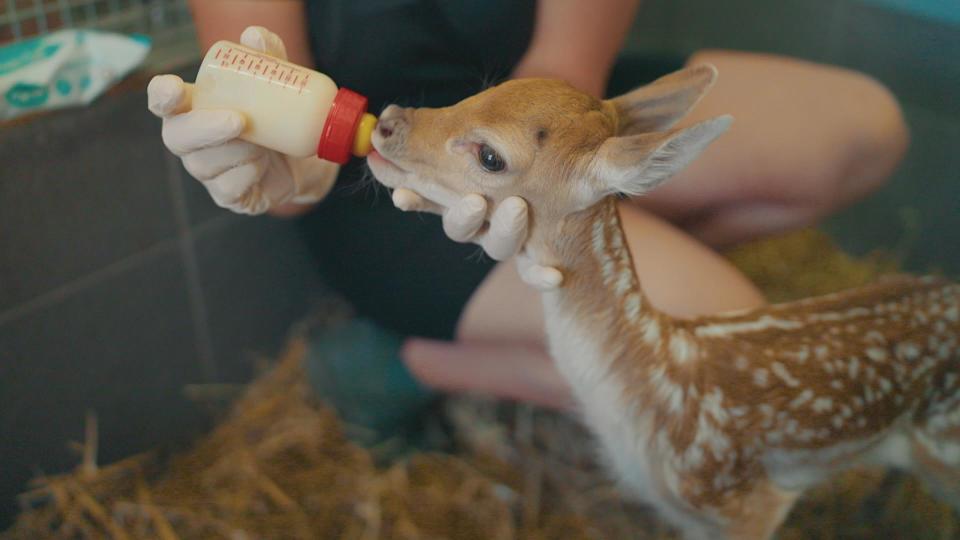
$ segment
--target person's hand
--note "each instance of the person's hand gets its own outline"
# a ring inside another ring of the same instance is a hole
[[[445,207],[427,199],[407,188],[394,189],[392,198],[395,206],[404,211],[423,211],[441,215],[444,229],[448,237],[457,242],[470,242],[480,245],[489,256],[495,260],[502,261],[516,255],[521,277],[528,284],[540,290],[554,289],[562,283],[562,275],[556,268],[540,265],[521,252],[528,233],[529,215],[527,203],[521,197],[507,197],[493,211],[488,220],[488,207],[486,199],[478,194],[467,194],[451,207]]]
[[[314,157],[293,158],[237,138],[245,128],[245,116],[233,110],[191,110],[191,86],[174,75],[159,75],[151,81],[148,88],[148,107],[157,116],[163,119],[162,137],[167,148],[181,158],[187,171],[204,185],[217,205],[238,213],[260,214],[286,203],[311,204],[325,197],[334,183],[339,170],[338,164]],[[242,34],[240,40],[243,45],[286,60],[286,50],[280,37],[261,27],[249,27]]]
[[[523,281],[537,289],[542,291],[546,291],[558,288],[563,283],[563,274],[556,268],[539,264],[532,259],[528,253],[522,252],[517,254],[516,261],[519,275]]]

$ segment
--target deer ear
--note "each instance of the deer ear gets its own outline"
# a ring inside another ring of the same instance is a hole
[[[621,96],[608,100],[614,107],[618,116],[618,135],[631,135],[665,130],[670,128],[691,110],[713,84],[717,77],[717,70],[713,65],[702,64],[677,71]]]
[[[623,193],[629,195],[640,195],[650,191],[684,168],[697,158],[708,145],[729,128],[733,117],[725,115],[685,128],[667,132],[608,138],[599,148],[594,164],[596,175],[610,193]]]

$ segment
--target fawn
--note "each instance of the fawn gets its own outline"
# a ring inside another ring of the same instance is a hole
[[[936,493],[957,507],[960,502],[960,321],[960,286],[936,277],[895,276],[858,289],[801,301],[688,320],[670,318],[649,304],[637,279],[615,205],[616,196],[645,194],[684,167],[731,124],[729,116],[712,119],[685,129],[670,129],[712,85],[717,71],[710,65],[681,70],[612,100],[597,100],[559,81],[533,79],[511,80],[444,109],[388,107],[382,114],[369,164],[378,181],[391,188],[407,187],[448,206],[465,193],[478,193],[496,203],[513,194],[523,197],[530,206],[532,224],[523,256],[564,270],[562,286],[543,293],[549,348],[562,374],[568,380],[614,474],[632,494],[650,503],[687,538],[768,538],[775,532],[802,491],[840,469],[865,462],[909,469],[925,479]]]

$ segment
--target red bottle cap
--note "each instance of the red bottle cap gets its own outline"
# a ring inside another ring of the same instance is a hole
[[[334,162],[343,165],[349,161],[354,142],[356,131],[361,118],[367,109],[368,101],[366,97],[345,88],[340,88],[334,99],[326,120],[318,146],[317,153],[319,158]]]

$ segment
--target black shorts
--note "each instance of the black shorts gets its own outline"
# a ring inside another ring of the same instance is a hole
[[[460,2],[421,0],[308,0],[311,38],[318,69],[331,76],[338,84],[368,96],[373,113],[392,102],[410,106],[440,106],[452,104],[509,75],[526,48],[532,30],[535,4],[534,0],[480,0]],[[337,185],[324,202],[297,221],[327,283],[352,303],[358,314],[405,335],[451,339],[465,304],[495,263],[474,244],[457,244],[445,236],[438,216],[397,211],[385,190],[363,179],[366,167],[362,160],[354,160],[342,169]],[[616,95],[683,66],[683,57],[648,58],[626,55],[616,64],[607,94]]]

